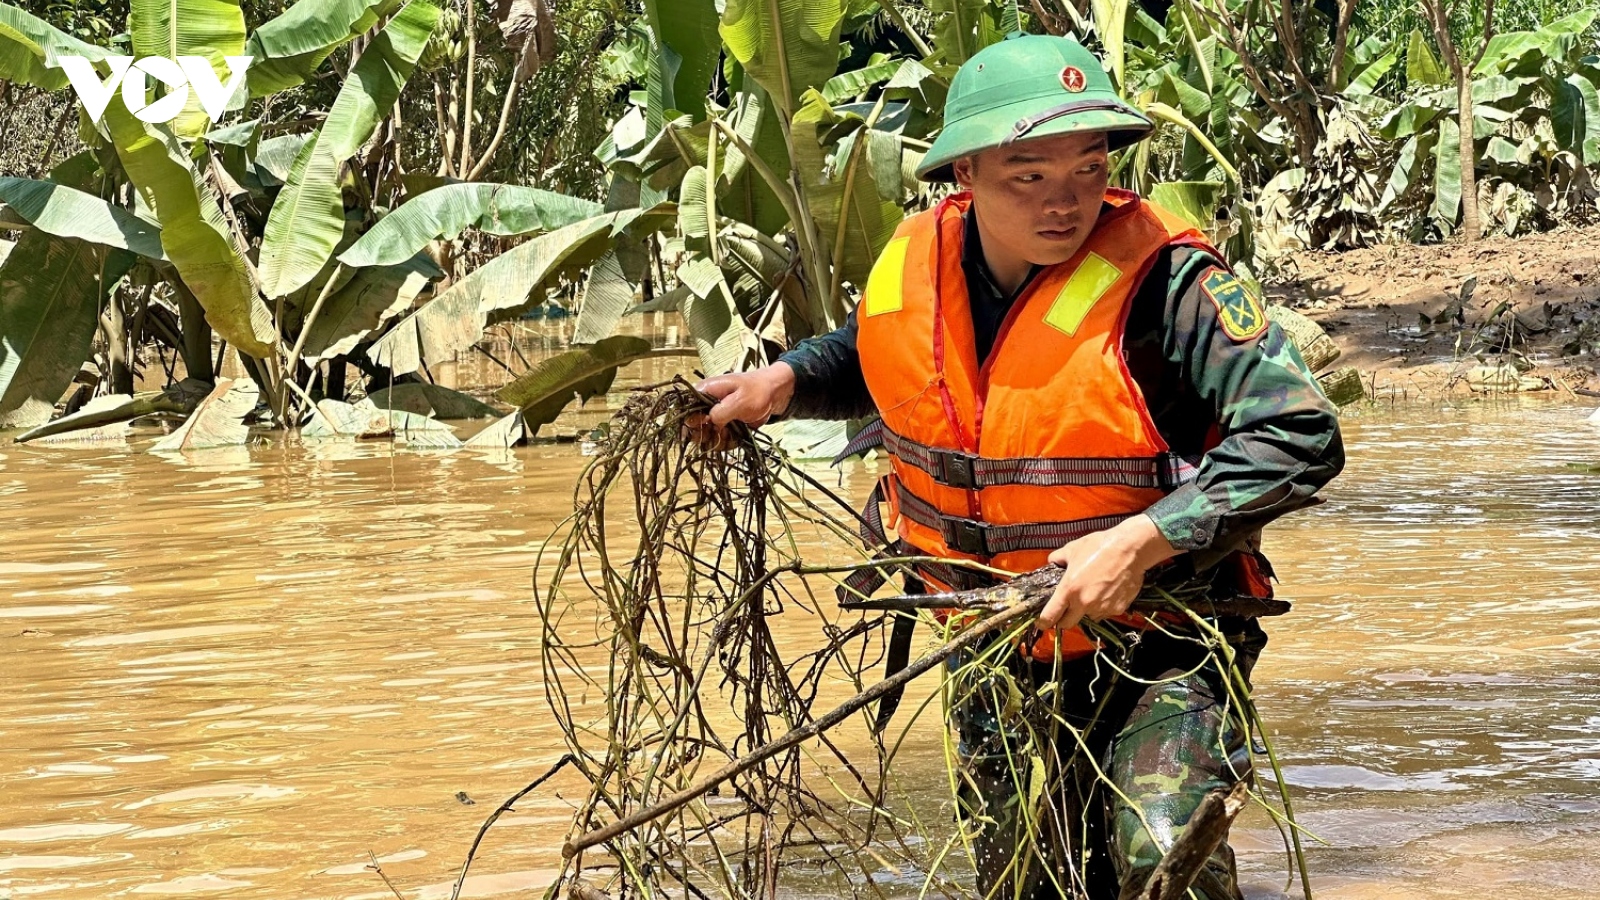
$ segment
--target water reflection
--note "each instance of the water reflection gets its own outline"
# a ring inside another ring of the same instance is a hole
[[[564,750],[545,706],[529,580],[540,545],[568,509],[581,457],[575,444],[545,445],[504,454],[420,453],[373,443],[250,446],[228,456],[159,458],[142,451],[154,438],[136,431],[124,447],[3,447],[0,481],[7,514],[0,568],[0,646],[10,673],[0,707],[0,896],[99,897],[122,893],[273,897],[391,897],[369,865],[369,851],[408,897],[445,897],[467,845],[486,813]],[[1273,531],[1268,541],[1297,609],[1274,627],[1258,688],[1307,828],[1330,843],[1310,850],[1322,898],[1589,897],[1600,875],[1600,622],[1597,477],[1586,470],[1600,455],[1600,435],[1575,407],[1475,407],[1368,416],[1348,425],[1352,464],[1326,504]],[[549,882],[574,788],[569,782],[501,820],[469,885],[471,896],[513,895]],[[1282,895],[1280,838],[1263,816],[1248,818],[1236,838],[1252,898]],[[939,773],[938,748],[926,745],[899,765]],[[570,421],[574,431],[605,416],[603,403]],[[854,472],[845,489],[861,493],[872,473]]]

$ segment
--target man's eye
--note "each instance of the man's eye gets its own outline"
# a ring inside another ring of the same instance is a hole
[[[1042,175],[1035,173],[1027,174],[1016,176],[1016,180],[1021,183],[1034,183],[1042,179]]]
[[[1103,164],[1099,163],[1095,163],[1085,166],[1079,170],[1079,174],[1097,174],[1103,168]]]

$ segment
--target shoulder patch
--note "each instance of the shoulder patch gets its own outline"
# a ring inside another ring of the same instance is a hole
[[[1201,290],[1217,309],[1219,321],[1225,333],[1237,343],[1258,338],[1266,331],[1269,321],[1261,301],[1234,275],[1224,270],[1212,267],[1205,272],[1200,283]]]

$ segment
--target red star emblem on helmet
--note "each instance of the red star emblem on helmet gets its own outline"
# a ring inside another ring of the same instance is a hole
[[[1062,83],[1067,92],[1078,93],[1084,91],[1087,85],[1087,80],[1085,74],[1080,68],[1073,66],[1067,66],[1061,71],[1060,78]]]

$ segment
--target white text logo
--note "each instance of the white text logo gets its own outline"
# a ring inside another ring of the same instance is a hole
[[[112,97],[120,88],[124,104],[133,115],[146,123],[164,123],[176,118],[186,105],[192,88],[209,119],[221,119],[230,98],[239,87],[253,58],[249,56],[225,56],[230,74],[228,82],[223,85],[207,57],[182,55],[175,60],[161,57],[108,56],[104,58],[110,69],[110,77],[102,81],[89,59],[77,56],[59,56],[58,61],[92,120],[99,121]],[[153,102],[147,103],[146,75],[165,85],[169,92]]]

